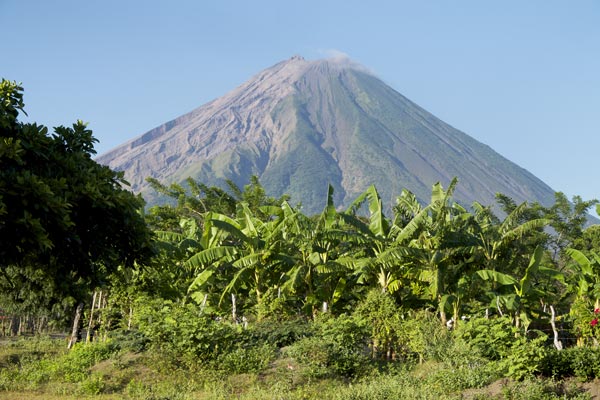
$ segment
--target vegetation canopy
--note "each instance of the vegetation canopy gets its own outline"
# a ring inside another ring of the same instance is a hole
[[[22,123],[17,118],[24,108],[22,88],[14,82],[3,80],[0,84],[0,236],[0,284],[4,295],[10,297],[16,303],[23,303],[32,307],[59,301],[69,296],[87,297],[87,291],[99,284],[120,266],[132,267],[136,261],[147,259],[151,254],[150,232],[141,213],[143,201],[124,188],[126,184],[121,175],[93,161],[95,138],[83,122],[79,121],[71,127],[56,127],[50,136],[46,127],[33,123]]]

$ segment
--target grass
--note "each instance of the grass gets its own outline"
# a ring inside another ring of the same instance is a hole
[[[495,376],[491,365],[483,365],[472,368],[451,368],[444,363],[431,361],[413,367],[397,365],[384,371],[374,369],[361,377],[352,379],[328,378],[317,379],[306,373],[301,366],[284,353],[259,372],[240,374],[229,374],[199,365],[187,367],[155,352],[136,353],[121,350],[111,342],[80,346],[67,353],[64,341],[47,338],[28,338],[15,341],[3,341],[0,345],[0,399],[128,399],[137,400],[168,399],[178,400],[207,399],[322,399],[326,400],[357,399],[509,399],[513,400],[530,399],[548,400],[553,399],[590,399],[590,384],[585,385],[575,381],[534,380],[517,382]]]

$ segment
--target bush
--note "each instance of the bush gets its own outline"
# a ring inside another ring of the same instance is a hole
[[[404,346],[404,357],[408,359],[417,358],[420,363],[426,360],[436,360],[440,361],[444,359],[448,350],[452,345],[452,335],[433,313],[425,311],[416,312],[407,319],[402,321],[400,333],[400,340]]]
[[[360,303],[355,312],[355,315],[368,322],[371,329],[370,338],[373,345],[373,354],[381,358],[387,358],[388,354],[393,352],[397,353],[402,350],[402,345],[399,340],[400,334],[401,317],[398,311],[398,307],[393,299],[388,293],[384,293],[378,289],[372,289],[367,295],[364,301]]]
[[[232,350],[223,354],[220,356],[216,365],[219,369],[229,373],[241,374],[246,373],[259,372],[267,368],[270,363],[276,356],[276,348],[268,344],[262,344],[264,345],[247,348],[239,346]]]
[[[511,353],[516,340],[517,331],[513,324],[511,319],[506,317],[488,319],[484,318],[475,318],[471,320],[460,323],[456,331],[457,339],[466,343],[480,354],[490,360],[499,360],[507,356]]]
[[[102,375],[96,374],[92,374],[85,379],[81,381],[80,386],[79,384],[79,389],[82,394],[91,395],[98,395],[103,392],[106,386],[103,379]]]
[[[579,347],[575,347],[559,351],[555,349],[549,350],[541,364],[540,370],[543,375],[558,379],[562,379],[568,377],[576,377],[582,381],[588,381],[596,378],[600,378],[600,348]]]
[[[598,348],[580,347],[582,348],[575,348],[570,352],[575,354],[571,357],[573,370],[576,377],[585,381],[600,377],[600,349]]]
[[[569,348],[560,351],[554,348],[548,350],[544,358],[540,364],[540,372],[543,376],[550,377],[554,379],[561,379],[574,376],[574,364],[573,362],[575,353],[578,348]]]
[[[297,319],[278,321],[274,321],[266,320],[252,324],[249,327],[244,333],[244,340],[251,345],[258,343],[268,343],[278,348],[288,346],[301,339],[312,335],[313,331],[311,325],[304,319]]]
[[[89,368],[100,361],[107,359],[118,350],[113,342],[95,342],[90,344],[78,343],[68,352],[53,358],[49,355],[40,359],[36,357],[24,356],[20,358],[19,363],[8,368],[0,370],[0,389],[18,391],[36,389],[40,385],[53,380],[74,383],[85,381],[90,376]]]
[[[521,380],[532,377],[537,373],[541,372],[542,365],[548,350],[545,345],[548,337],[544,335],[529,341],[523,337],[513,344],[510,354],[502,360],[500,364],[506,372],[507,376],[517,380]]]
[[[150,339],[141,331],[135,330],[118,329],[110,333],[110,337],[113,343],[114,343],[118,346],[120,350],[127,352],[128,351],[136,353],[140,353],[146,350],[150,343]]]
[[[117,352],[118,347],[111,341],[107,342],[78,343],[67,353],[64,356],[52,361],[48,366],[54,377],[62,378],[65,382],[80,382],[87,378],[89,374],[88,369],[99,362],[107,359]]]
[[[345,377],[355,377],[365,372],[370,364],[370,359],[367,354],[367,346],[368,330],[364,321],[343,315],[336,318],[324,314],[314,323],[315,335],[302,339],[290,347],[289,353],[298,363],[304,367],[307,374],[312,377],[324,377],[330,375]]]
[[[239,342],[241,328],[222,321],[216,321],[205,315],[200,313],[199,309],[191,304],[176,304],[166,301],[155,304],[151,303],[141,307],[137,317],[140,332],[149,339],[152,346],[180,358],[199,363],[210,362],[217,359],[219,355],[234,348],[238,339]]]

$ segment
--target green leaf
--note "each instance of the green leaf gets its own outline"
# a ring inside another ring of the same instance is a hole
[[[207,268],[199,274],[189,286],[187,292],[188,294],[193,293],[203,288],[203,287],[210,279],[213,275],[217,267],[213,265]]]
[[[237,247],[233,246],[222,246],[211,248],[201,251],[188,259],[184,264],[184,267],[191,269],[202,269],[207,266],[221,259],[225,259],[227,261],[231,261],[234,255],[238,253]]]
[[[583,273],[588,276],[593,276],[593,269],[590,261],[581,251],[571,248],[566,249],[566,254],[579,264]]]
[[[544,251],[541,246],[537,246],[530,260],[530,262],[523,277],[520,282],[520,287],[518,291],[518,296],[522,297],[527,293],[531,284],[533,277],[537,272],[543,256]]]
[[[499,272],[494,270],[485,269],[483,270],[479,270],[475,272],[475,275],[482,279],[482,280],[495,282],[501,285],[513,285],[517,284],[517,280],[513,277],[507,274]]]
[[[184,238],[182,234],[174,232],[168,231],[155,231],[156,238],[159,240],[168,242],[175,243],[181,242]]]

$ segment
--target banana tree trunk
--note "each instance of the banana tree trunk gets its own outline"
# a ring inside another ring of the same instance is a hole
[[[133,317],[133,305],[130,304],[129,309],[128,321],[127,325],[127,329],[128,331],[131,330],[132,321]],[[206,296],[205,294],[205,298],[206,300]],[[204,306],[203,304],[202,309]]]
[[[76,309],[73,325],[71,337],[68,345],[68,349],[70,349],[74,346],[78,339],[79,327],[81,317],[84,305],[83,303],[79,303]]]
[[[95,291],[94,290],[92,301],[91,310],[90,308],[90,313],[86,335],[86,343],[90,342],[92,335],[91,337],[92,325],[93,327],[94,310],[96,303],[97,292]]]
[[[559,341],[558,336],[558,331],[556,327],[555,321],[556,319],[555,310],[553,306],[554,305],[550,305],[551,315],[551,325],[554,336],[554,345],[558,351],[562,350],[563,346],[562,347],[562,342]]]
[[[237,323],[237,311],[236,302],[236,298],[235,294],[232,293],[231,295],[232,305],[232,318],[234,323]]]

